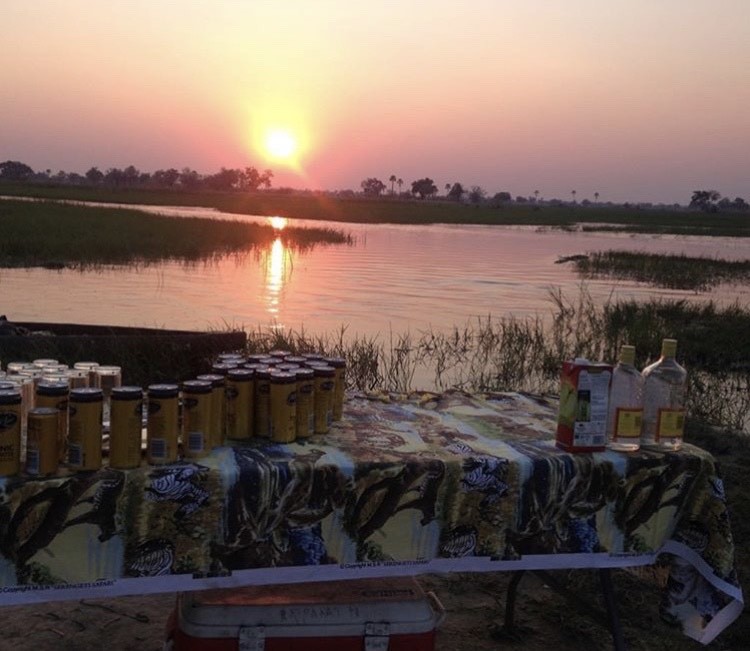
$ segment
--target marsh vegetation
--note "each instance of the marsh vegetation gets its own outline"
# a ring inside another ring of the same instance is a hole
[[[134,210],[73,205],[50,201],[36,202],[7,200],[0,202],[0,223],[3,227],[0,242],[0,267],[90,268],[123,265],[142,265],[171,260],[187,262],[204,262],[269,246],[278,238],[292,249],[304,250],[320,244],[352,244],[352,238],[342,231],[328,228],[310,228],[288,227],[281,231],[262,224],[188,217],[177,219]]]

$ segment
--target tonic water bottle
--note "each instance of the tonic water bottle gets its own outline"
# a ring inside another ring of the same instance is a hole
[[[682,444],[685,420],[685,407],[687,372],[675,359],[677,344],[676,339],[663,339],[660,359],[643,370],[644,383],[643,414],[643,433],[641,441],[643,445],[671,450],[679,450]]]
[[[643,390],[644,378],[634,365],[635,357],[635,346],[623,345],[620,350],[619,360],[613,371],[610,393],[607,427],[608,448],[620,451],[634,451],[639,449],[642,430],[643,406]]]

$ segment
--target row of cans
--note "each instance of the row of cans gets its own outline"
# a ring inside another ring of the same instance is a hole
[[[109,465],[114,468],[134,468],[141,464],[143,424],[146,431],[146,457],[150,464],[174,463],[179,457],[195,458],[204,456],[227,441],[244,441],[257,436],[282,443],[327,433],[332,422],[343,417],[346,360],[310,354],[296,357],[282,350],[271,354],[245,357],[227,352],[214,361],[211,373],[179,384],[152,384],[144,394],[142,387],[122,386],[109,388]],[[23,469],[30,476],[47,476],[56,472],[61,463],[73,470],[87,471],[99,469],[103,463],[104,413],[105,394],[100,387],[71,387],[63,382],[39,382],[35,389],[34,407],[28,410],[25,443],[22,436],[23,404],[21,392],[11,384],[0,383],[0,476],[16,475]]]

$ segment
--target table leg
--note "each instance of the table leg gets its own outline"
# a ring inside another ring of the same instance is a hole
[[[515,627],[514,616],[515,605],[517,594],[517,588],[525,572],[523,569],[518,571],[514,571],[510,580],[507,591],[505,613],[504,630],[508,633],[512,633]]]
[[[615,651],[625,651],[626,647],[624,640],[623,634],[615,597],[611,573],[609,568],[603,568],[599,570],[600,580],[611,633],[613,638],[614,647]]]

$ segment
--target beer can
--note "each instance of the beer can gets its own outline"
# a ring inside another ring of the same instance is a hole
[[[42,477],[56,474],[58,467],[58,412],[56,408],[37,407],[30,410],[28,414],[26,459],[25,471],[29,476]]]
[[[68,411],[68,407],[69,387],[67,381],[61,382],[41,382],[36,386],[35,401],[35,407],[53,408],[58,410],[58,433],[57,437],[58,463],[64,463],[67,458],[68,422],[69,418]]]
[[[143,395],[142,388],[137,386],[122,386],[113,388],[111,394],[110,427],[109,460],[110,467],[118,469],[128,469],[140,466],[141,458]]]
[[[293,355],[292,351],[281,349],[276,349],[269,351],[268,356],[273,357],[279,358],[283,360],[284,358]]]
[[[247,362],[247,357],[240,353],[222,353],[217,356],[216,361],[219,363],[229,363],[237,365],[243,364]]]
[[[225,376],[217,373],[199,375],[196,379],[200,381],[209,382],[212,388],[211,393],[210,418],[208,425],[208,449],[222,446],[224,442],[226,427],[226,415]]]
[[[285,361],[281,363],[276,365],[275,369],[283,372],[287,372],[294,373],[297,369],[301,368],[301,364],[291,363]]]
[[[315,379],[314,384],[314,428],[315,434],[327,434],[332,420],[332,407],[333,393],[335,382],[335,369],[327,365],[317,365],[313,367]]]
[[[270,374],[270,394],[271,426],[270,437],[274,442],[285,443],[293,442],[296,437],[296,374],[273,370]]]
[[[255,409],[254,430],[255,436],[265,438],[270,438],[270,375],[271,369],[267,366],[263,365],[255,370]]]
[[[23,412],[23,400],[21,392],[17,390],[0,390],[0,477],[17,475],[20,471],[21,447],[21,428]]]
[[[211,421],[212,415],[212,383],[208,381],[191,380],[182,383],[183,409],[182,430],[183,453],[185,457],[194,458],[206,456],[211,451],[211,443],[209,432],[212,425]]]
[[[305,362],[316,361],[323,361],[325,356],[320,353],[304,353],[299,355],[307,361]]]
[[[68,466],[72,469],[82,471],[100,470],[102,463],[102,452],[103,394],[100,388],[79,388],[71,390],[68,404],[69,422],[68,447]]]
[[[335,421],[341,420],[343,413],[343,406],[345,393],[346,381],[345,375],[346,371],[346,360],[341,357],[332,357],[325,360],[328,364],[334,368],[335,372],[335,379],[332,402],[332,419]]]
[[[247,440],[253,436],[255,375],[254,370],[237,368],[228,371],[226,381],[227,438],[235,440]]]
[[[35,367],[40,368],[40,369],[49,366],[54,366],[59,364],[59,360],[55,359],[47,358],[34,359],[31,364]]]
[[[306,358],[298,355],[292,355],[284,358],[284,363],[295,364],[299,366],[304,366],[305,362],[307,361]]]
[[[147,460],[150,465],[162,465],[176,462],[178,458],[179,422],[179,387],[175,384],[153,384],[148,386],[147,393]]]
[[[88,361],[81,361],[74,363],[73,370],[79,370],[88,372],[88,386],[95,386],[96,380],[96,371],[100,366],[98,362]]]
[[[236,368],[241,364],[232,360],[228,360],[226,361],[216,362],[212,364],[211,369],[212,374],[217,374],[225,377],[230,369]]]
[[[260,364],[262,359],[268,358],[268,354],[264,353],[255,353],[247,356],[247,364]]]
[[[307,368],[300,368],[295,371],[297,383],[296,414],[296,434],[298,438],[306,438],[314,435],[314,373],[313,369]]]

